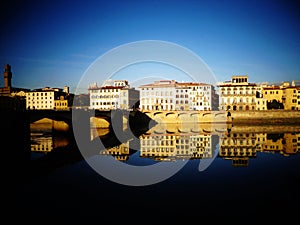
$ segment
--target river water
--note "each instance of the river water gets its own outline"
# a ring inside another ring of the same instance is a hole
[[[15,182],[13,197],[13,214],[24,222],[28,222],[76,224],[136,223],[189,222],[201,223],[208,222],[215,223],[216,218],[226,224],[230,223],[243,224],[266,221],[266,222],[277,221],[289,222],[295,219],[299,213],[300,187],[300,125],[231,126],[222,124],[184,124],[179,126],[170,124],[159,124],[146,131],[133,136],[130,132],[121,141],[109,129],[94,129],[91,133],[91,141],[96,140],[105,147],[98,146],[87,156],[86,149],[80,149],[72,135],[53,133],[41,130],[30,132],[30,149],[27,160],[18,170]]]

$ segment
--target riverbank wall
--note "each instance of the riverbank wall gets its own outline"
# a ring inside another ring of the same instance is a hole
[[[234,124],[292,124],[290,125],[295,124],[295,125],[300,124],[300,111],[288,110],[275,110],[261,111],[257,110],[259,111],[230,111],[231,117],[231,123]]]
[[[300,124],[300,111],[284,110],[272,110],[264,111],[257,110],[253,111],[145,111],[144,113],[154,120],[160,123],[175,123],[179,124],[184,123],[219,123],[242,124],[296,124]]]

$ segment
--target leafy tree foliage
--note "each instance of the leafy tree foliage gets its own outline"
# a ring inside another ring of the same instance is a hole
[[[277,100],[273,99],[271,102],[267,102],[267,109],[284,109],[283,103],[278,102]]]

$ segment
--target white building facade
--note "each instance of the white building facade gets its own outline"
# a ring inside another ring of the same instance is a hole
[[[104,83],[103,85],[99,87],[95,84],[89,87],[90,104],[90,108],[95,109],[101,110],[105,110],[122,109],[127,110],[135,108],[139,101],[139,91],[132,88],[128,85],[128,81],[124,80],[115,80],[112,84],[108,83]]]
[[[140,108],[143,110],[164,110],[168,111],[177,110],[213,110],[217,109],[218,103],[218,97],[213,86],[209,84],[200,83],[192,82],[178,82],[174,80],[164,80],[160,81],[156,81],[153,83],[139,86],[140,94]]]
[[[175,81],[170,81],[166,80],[168,81],[156,81],[152,84],[143,85],[139,87],[140,93],[140,108],[143,110],[175,110],[175,100],[174,102],[176,89],[175,88]]]

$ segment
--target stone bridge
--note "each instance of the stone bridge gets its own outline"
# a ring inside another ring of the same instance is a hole
[[[52,120],[52,129],[58,131],[69,131],[72,126],[74,121],[78,120],[78,115],[82,113],[88,116],[90,120],[90,124],[89,124],[91,128],[109,128],[114,122],[120,129],[126,126],[133,126],[136,124],[144,125],[148,123],[151,119],[146,115],[140,111],[124,110],[109,110],[105,111],[101,110],[83,109],[73,109],[71,110],[32,110],[26,111],[29,116],[29,122],[34,123],[45,118]],[[81,123],[81,121],[78,122]]]
[[[158,123],[157,125],[153,127],[144,134],[147,135],[183,135],[200,135],[198,134],[207,135],[217,135],[221,136],[228,133],[231,130],[232,126],[230,123],[184,123],[180,124],[170,123]]]
[[[28,111],[30,123],[34,123],[41,120],[46,118],[52,120],[52,129],[58,131],[69,131],[72,126],[74,114],[75,109],[71,110],[30,110]],[[91,110],[81,109],[77,109],[77,111],[83,111],[90,116],[92,124],[101,122],[100,123],[107,127],[110,125],[112,115],[114,112],[110,110],[109,111]],[[126,113],[122,113],[122,115],[126,115]]]
[[[159,123],[175,123],[179,124],[186,123],[226,123],[230,122],[230,115],[229,117],[226,111],[148,111],[144,110],[146,111],[141,111],[150,117],[152,119],[158,122]]]

